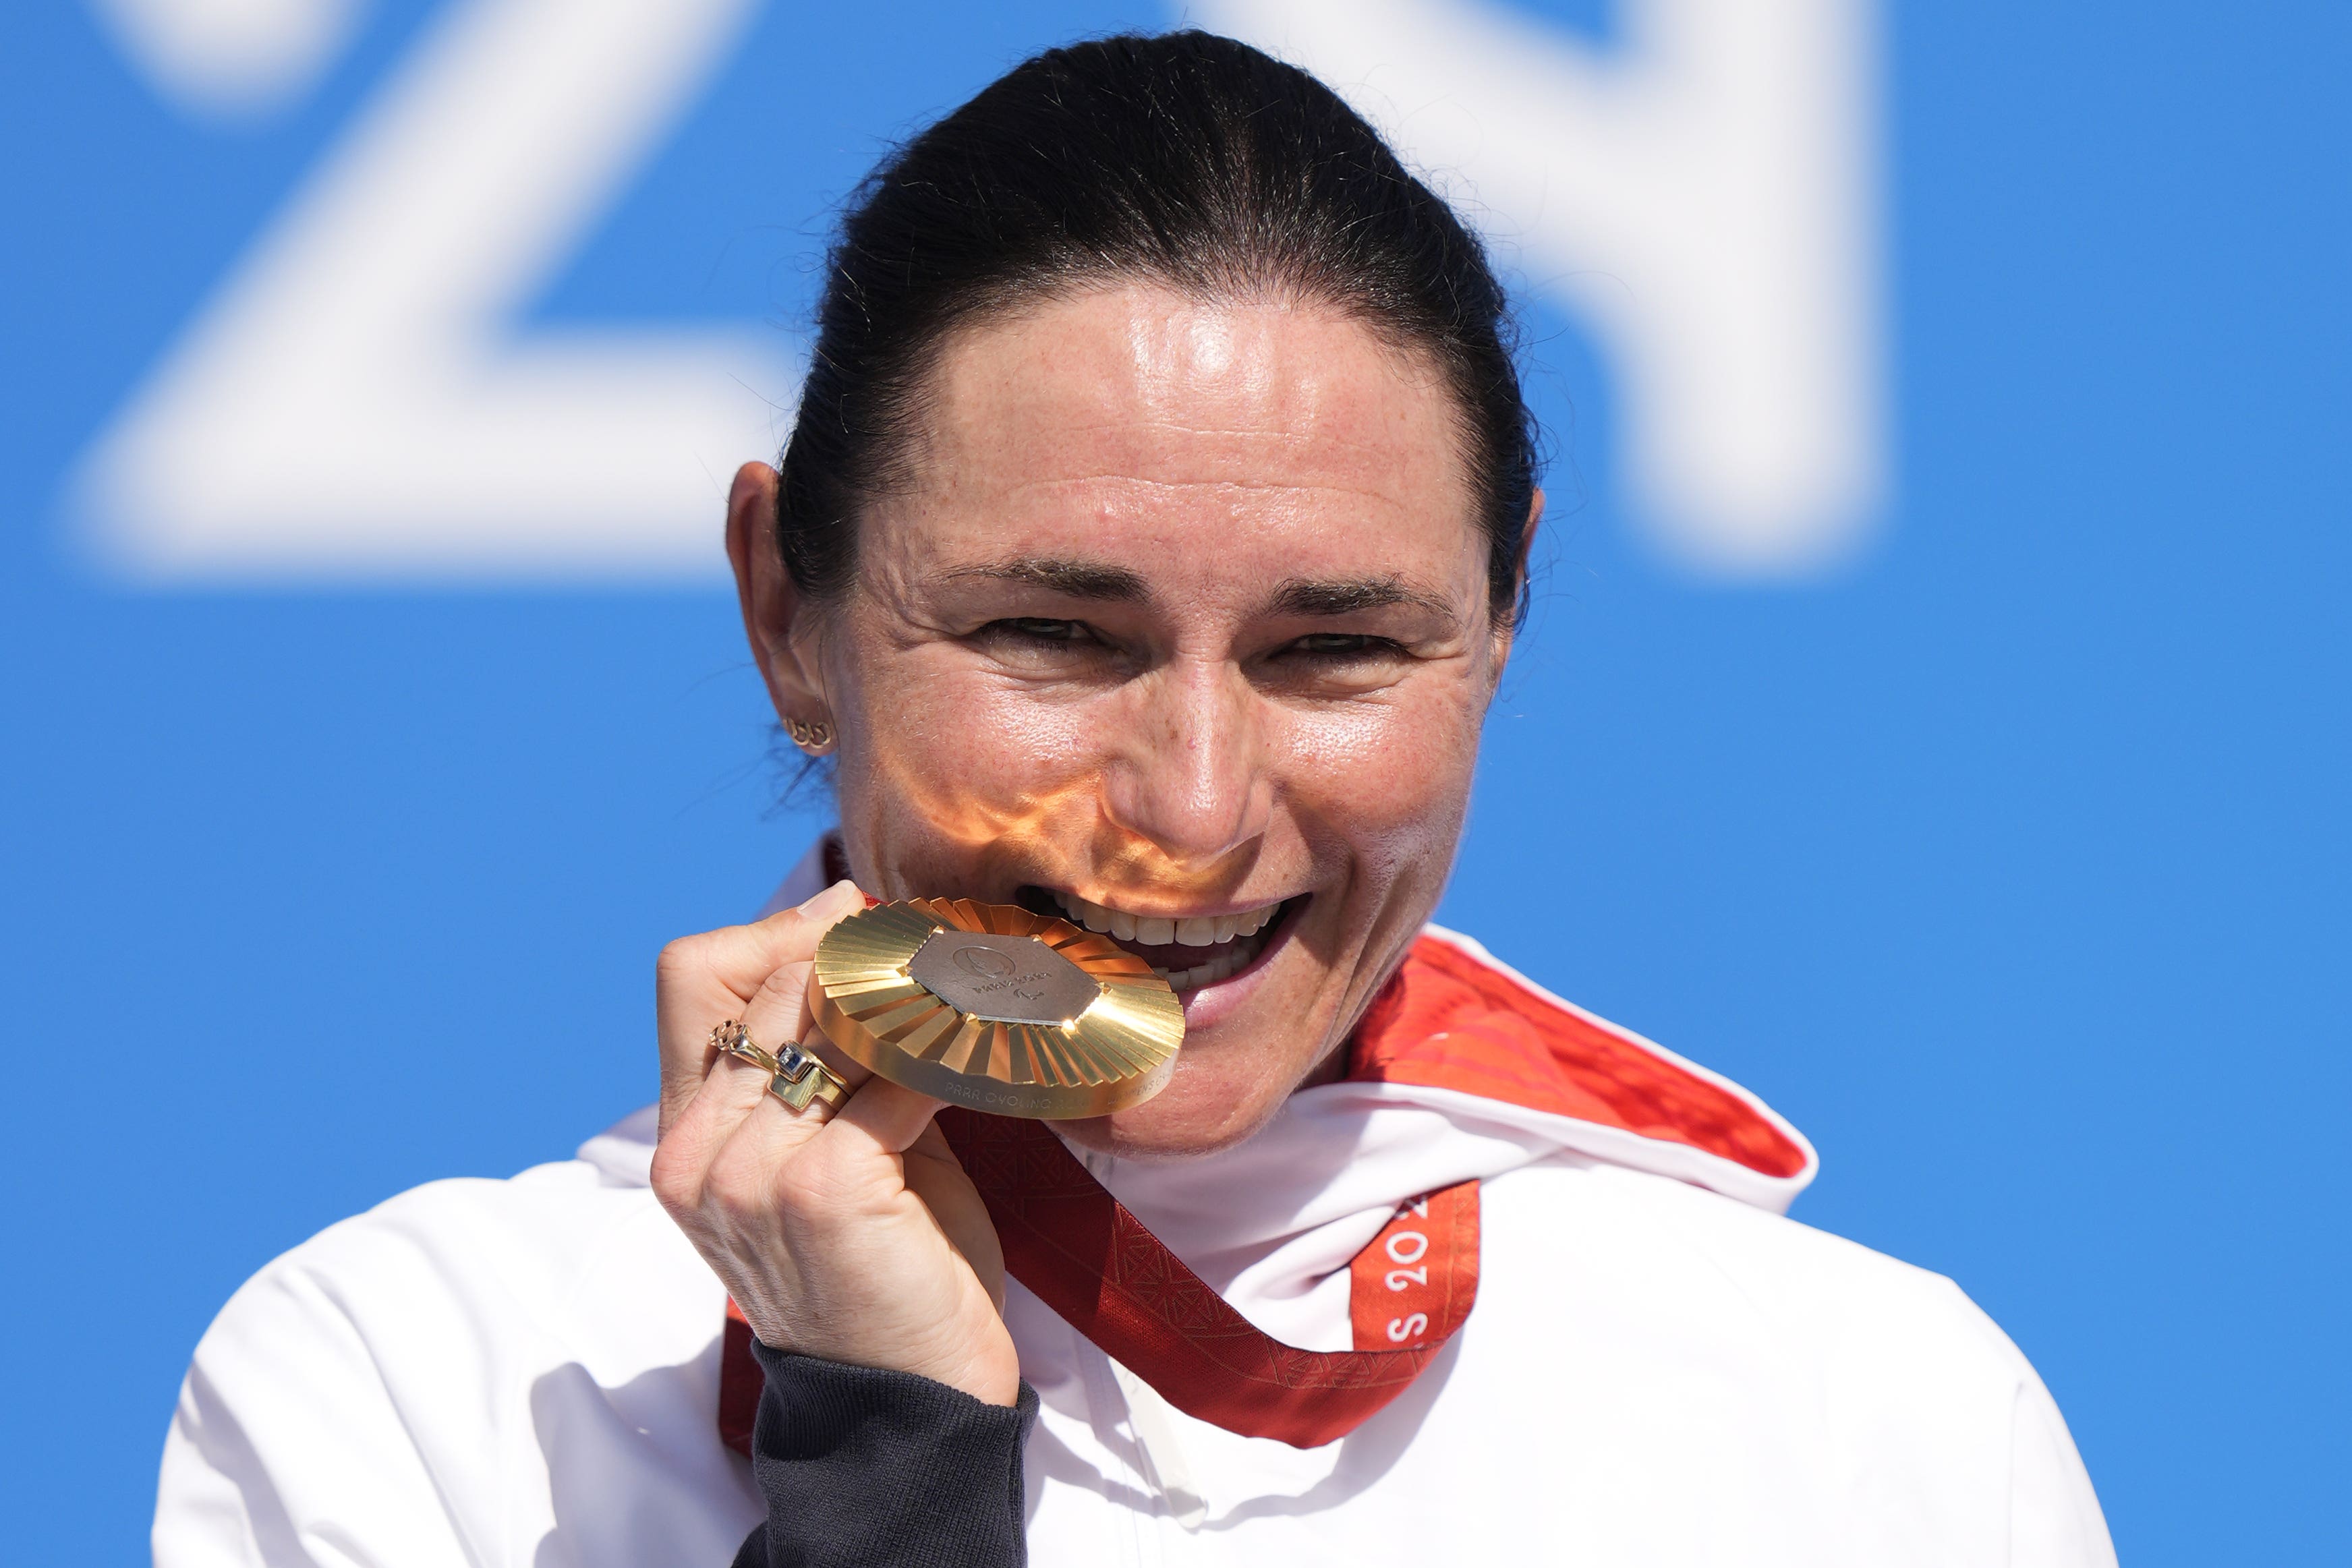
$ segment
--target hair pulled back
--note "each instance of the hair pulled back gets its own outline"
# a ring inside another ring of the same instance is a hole
[[[782,556],[798,589],[820,603],[841,598],[856,576],[856,526],[863,503],[888,486],[921,414],[920,397],[943,340],[961,325],[1086,286],[1138,278],[1210,300],[1274,299],[1333,307],[1436,364],[1457,404],[1478,522],[1487,538],[1491,611],[1516,624],[1525,600],[1521,559],[1537,472],[1536,432],[1510,350],[1509,304],[1480,243],[1441,198],[1408,171],[1370,125],[1318,79],[1234,40],[1187,31],[1113,37],[1051,50],[1023,63],[892,153],[856,191],[830,257],[810,370],[782,461],[777,528]]]

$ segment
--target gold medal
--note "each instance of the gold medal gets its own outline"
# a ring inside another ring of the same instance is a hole
[[[918,900],[877,905],[840,921],[823,936],[814,958],[814,1013],[825,1036],[850,1056],[885,1079],[937,1099],[992,1113],[1042,1119],[1068,1119],[1105,1114],[1140,1103],[1165,1087],[1185,1030],[1181,1002],[1147,963],[1104,936],[1017,907],[961,900]]]

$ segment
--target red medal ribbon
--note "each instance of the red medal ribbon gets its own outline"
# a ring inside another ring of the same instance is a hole
[[[1479,1260],[1478,1183],[1469,1180],[1407,1202],[1351,1263],[1350,1318],[1355,1352],[1384,1351],[1427,1354],[1443,1345],[1467,1316],[1476,1294]]]
[[[1354,1264],[1356,1300],[1377,1293],[1381,1300],[1356,1307],[1356,1350],[1312,1353],[1284,1344],[1250,1324],[1112,1197],[1043,1123],[943,1111],[939,1123],[989,1207],[1012,1275],[1104,1353],[1133,1372],[1181,1411],[1239,1433],[1316,1448],[1347,1434],[1403,1390],[1466,1317],[1475,1297],[1477,1268],[1475,1182],[1462,1183],[1430,1207],[1445,1218],[1442,1227],[1394,1219]],[[1411,1254],[1415,1268],[1399,1275],[1417,1303],[1412,1311],[1389,1313],[1385,1259]],[[1444,1236],[1447,1249],[1433,1259],[1433,1234]]]

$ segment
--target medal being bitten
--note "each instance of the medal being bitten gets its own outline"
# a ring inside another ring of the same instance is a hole
[[[920,899],[878,905],[838,922],[824,937],[816,953],[812,1000],[818,1025],[835,1044],[879,1075],[937,1099],[993,1113],[1049,1120],[1102,1115],[1143,1103],[1168,1082],[1183,1034],[1182,1004],[1149,964],[1103,936],[1011,905]]]

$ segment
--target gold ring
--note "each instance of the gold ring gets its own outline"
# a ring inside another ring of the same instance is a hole
[[[829,1111],[837,1111],[849,1096],[849,1087],[800,1044],[788,1044],[773,1054],[753,1042],[739,1020],[729,1020],[714,1027],[710,1042],[720,1051],[761,1069],[771,1076],[767,1090],[796,1113],[804,1111],[813,1101],[824,1103]]]
[[[779,1064],[773,1056],[752,1041],[739,1020],[728,1020],[714,1027],[710,1036],[710,1044],[723,1053],[730,1054],[772,1074],[779,1071]]]

